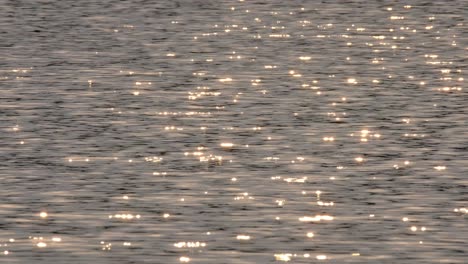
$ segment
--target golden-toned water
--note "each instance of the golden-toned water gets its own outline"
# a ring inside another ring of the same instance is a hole
[[[0,263],[257,263],[466,263],[468,183],[466,173],[468,166],[468,97],[466,91],[468,12],[465,1],[298,1],[201,0],[193,1],[2,1],[0,12],[0,187]]]

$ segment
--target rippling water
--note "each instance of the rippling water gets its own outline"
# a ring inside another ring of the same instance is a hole
[[[151,1],[64,1],[2,1],[0,12],[0,157],[0,263],[283,263],[467,263],[468,142],[466,77],[468,41],[467,1],[299,1],[215,0]]]

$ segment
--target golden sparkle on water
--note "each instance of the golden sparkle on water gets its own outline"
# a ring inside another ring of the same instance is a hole
[[[187,242],[179,242],[174,244],[174,247],[181,248],[194,248],[205,247],[206,245],[206,243],[197,241],[195,242],[189,241]]]
[[[226,143],[222,143],[219,145],[223,148],[231,148],[235,145],[233,143],[225,142]]]
[[[319,222],[323,220],[324,221],[330,221],[334,219],[334,217],[333,216],[325,215],[317,215],[312,217],[308,216],[301,217],[300,216],[299,221],[304,222]]]
[[[458,212],[457,213],[459,212],[464,214],[468,214],[468,209],[466,208],[456,208],[455,207],[454,212]]]
[[[191,262],[189,261],[192,260],[188,257],[183,256],[179,258],[180,262],[185,263]]]
[[[113,215],[109,215],[108,218],[111,219],[113,218],[127,220],[140,219],[141,217],[141,215],[137,214],[138,215],[128,214],[117,214]]]
[[[290,253],[282,253],[280,254],[275,254],[274,256],[277,261],[282,261],[287,262],[291,260],[292,254]]]
[[[252,238],[250,236],[246,235],[237,235],[236,239],[239,240],[249,240]]]
[[[360,157],[356,157],[355,160],[356,162],[360,162],[359,163],[364,161],[364,158],[359,156]]]
[[[36,245],[37,247],[42,248],[47,247],[47,244],[46,243],[41,241],[42,242],[38,242]]]

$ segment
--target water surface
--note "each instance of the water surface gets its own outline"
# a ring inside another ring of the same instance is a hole
[[[261,263],[466,263],[468,182],[467,177],[468,142],[466,78],[468,37],[466,1],[276,1],[136,1],[5,1],[0,1],[0,187],[0,262],[5,263]]]

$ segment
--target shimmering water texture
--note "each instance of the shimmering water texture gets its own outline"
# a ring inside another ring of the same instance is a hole
[[[209,264],[286,263],[467,263],[468,154],[467,95],[468,1],[331,1],[185,0],[181,1],[109,0],[4,1],[0,1],[0,119],[0,263],[198,263]]]

